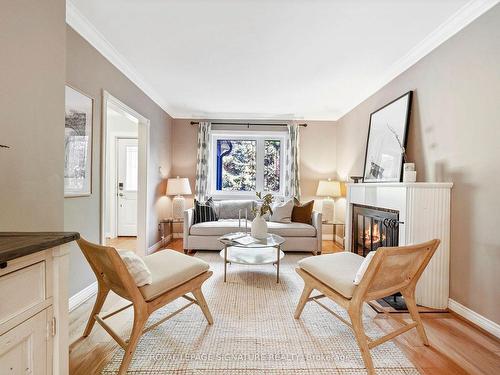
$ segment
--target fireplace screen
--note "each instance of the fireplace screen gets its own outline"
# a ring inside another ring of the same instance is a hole
[[[398,246],[399,240],[399,211],[361,205],[353,205],[352,232],[351,251],[365,257],[368,252],[375,250],[379,247],[383,247]]]

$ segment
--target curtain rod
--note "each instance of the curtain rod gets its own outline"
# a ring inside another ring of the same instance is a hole
[[[244,125],[248,127],[251,126],[286,126],[289,124],[281,123],[255,123],[235,122],[212,122],[212,125]],[[195,121],[191,121],[190,124],[193,125],[199,125],[199,122]],[[307,123],[302,123],[298,125],[302,127],[307,127]]]

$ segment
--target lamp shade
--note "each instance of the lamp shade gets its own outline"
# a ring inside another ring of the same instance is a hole
[[[175,178],[169,178],[167,182],[166,196],[167,195],[188,195],[192,193],[190,187],[189,181],[188,178],[179,178],[178,176]]]
[[[336,181],[326,180],[320,180],[318,186],[316,194],[318,196],[337,197],[341,196],[340,182]]]

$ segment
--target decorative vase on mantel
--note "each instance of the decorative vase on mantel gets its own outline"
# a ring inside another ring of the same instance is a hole
[[[267,224],[264,218],[262,217],[260,213],[257,213],[251,224],[251,236],[258,239],[266,239],[268,234],[268,229]]]

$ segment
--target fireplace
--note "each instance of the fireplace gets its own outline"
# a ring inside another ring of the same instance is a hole
[[[398,246],[399,242],[399,211],[377,207],[354,204],[352,206],[351,251],[365,257],[369,251],[373,251],[380,247]]]
[[[382,232],[382,245],[386,246],[391,244],[401,246],[427,241],[432,238],[437,238],[441,240],[441,244],[430,261],[428,266],[417,284],[415,297],[417,304],[428,308],[444,310],[448,307],[449,291],[450,224],[451,183],[347,183],[345,236],[346,250],[363,254],[363,240],[359,241],[359,232],[356,228],[357,235],[353,236],[354,219],[358,220],[358,213],[352,214],[356,205],[362,208],[375,209],[382,215],[389,212],[398,215],[390,217],[399,223],[386,221],[387,226],[399,226],[398,230],[393,232],[394,238]],[[364,253],[367,254],[371,248],[371,240],[364,243]],[[374,250],[379,247],[376,237],[374,239]],[[365,220],[365,233],[369,224]],[[359,222],[362,228],[363,222]],[[380,211],[379,207],[385,208]]]
[[[380,247],[390,247],[399,245],[399,211],[395,210],[357,204],[352,204],[352,228],[351,251],[356,253],[364,257],[371,251],[375,251]],[[406,311],[406,305],[403,298],[399,292],[394,295],[377,300],[378,306],[371,305],[379,312],[390,306],[397,311]],[[382,310],[377,307],[382,306]]]

